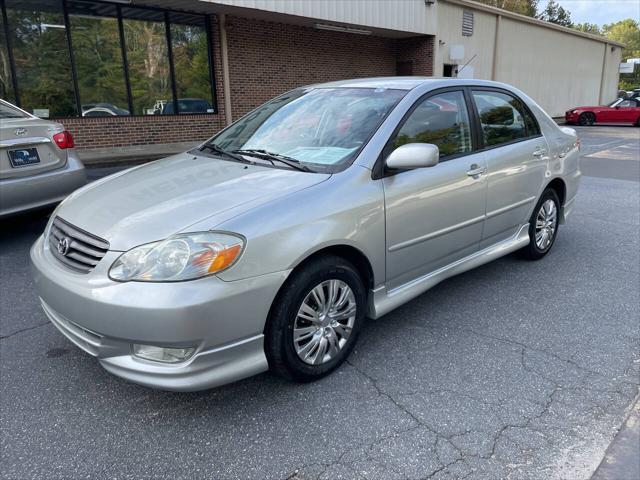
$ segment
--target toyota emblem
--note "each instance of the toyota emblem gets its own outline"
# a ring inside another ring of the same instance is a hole
[[[60,254],[64,256],[68,253],[70,246],[70,239],[66,237],[62,237],[58,242],[57,246],[57,250]]]

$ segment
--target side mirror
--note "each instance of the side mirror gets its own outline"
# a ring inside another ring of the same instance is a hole
[[[617,110],[621,109],[620,108],[620,105],[616,105],[615,108]]]
[[[385,163],[388,169],[410,169],[432,167],[438,164],[439,158],[439,149],[436,145],[424,143],[410,143],[401,146],[392,151]]]

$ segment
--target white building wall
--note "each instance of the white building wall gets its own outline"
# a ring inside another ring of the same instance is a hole
[[[503,12],[488,8],[474,8],[473,4],[441,0],[438,5],[438,31],[436,39],[436,75],[442,75],[443,63],[457,63],[461,65],[477,54],[470,64],[474,67],[474,78],[491,79],[511,84],[522,90],[534,99],[552,116],[563,116],[566,110],[574,106],[606,103],[616,98],[621,47],[598,40],[510,15],[498,15]],[[462,20],[463,10],[474,11],[474,31],[471,37],[462,36]],[[448,58],[451,45],[464,44],[465,56],[463,61],[451,62]]]
[[[253,9],[334,22],[420,34],[435,34],[437,17],[436,13],[437,5],[429,5],[423,0],[375,0],[371,1],[363,0],[201,0],[206,2]]]
[[[597,105],[614,99],[617,90],[609,88],[617,83],[617,75],[605,72],[605,84],[600,98],[604,55],[606,49],[608,58],[611,53],[607,44],[504,18],[501,23],[501,45],[499,49],[496,76],[497,80],[512,84],[528,94],[553,116],[563,115],[566,110],[574,106],[585,105]],[[619,67],[608,61],[604,66],[615,73]]]
[[[443,76],[443,64],[458,64],[463,65],[475,55],[477,55],[469,65],[473,67],[475,78],[490,79],[493,60],[495,33],[496,16],[491,14],[478,11],[474,11],[474,36],[462,36],[462,8],[441,1],[438,5],[438,34],[437,32],[434,72],[434,76]],[[449,59],[452,45],[464,45],[464,60],[454,61]]]

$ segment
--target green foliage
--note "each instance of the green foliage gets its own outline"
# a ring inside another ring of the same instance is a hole
[[[623,59],[632,58],[640,58],[640,27],[638,21],[629,18],[612,24],[607,24],[602,27],[602,31],[605,36],[611,40],[625,44],[625,47],[623,51]]]
[[[571,18],[570,12],[562,7],[554,0],[549,0],[549,1],[546,7],[536,18],[552,23],[567,27],[572,27],[573,25]]]
[[[602,32],[600,28],[597,24],[593,24],[586,22],[584,23],[574,24],[573,27],[574,29],[587,33],[598,35],[602,35]]]
[[[535,17],[537,13],[537,5],[539,0],[476,0],[487,5],[499,8],[516,13],[532,17]]]

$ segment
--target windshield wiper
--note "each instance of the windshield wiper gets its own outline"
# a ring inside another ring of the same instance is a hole
[[[246,163],[253,164],[251,161],[246,159],[240,155],[236,155],[235,153],[227,151],[214,143],[207,142],[201,146],[200,150],[208,149],[218,154],[242,163]]]
[[[233,153],[253,156],[271,161],[273,163],[274,160],[285,164],[292,168],[306,172],[313,172],[315,171],[303,164],[298,160],[288,156],[273,152],[270,152],[263,149],[242,149],[238,150],[234,150]]]

